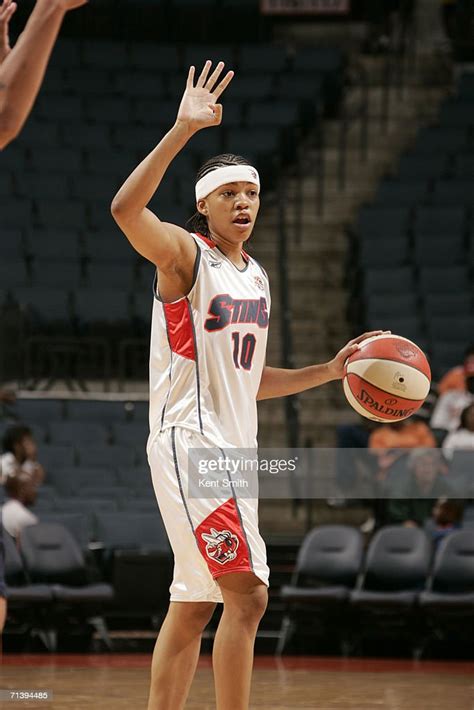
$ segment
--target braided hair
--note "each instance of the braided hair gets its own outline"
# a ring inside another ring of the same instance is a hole
[[[205,162],[198,171],[196,178],[196,183],[206,175],[211,172],[219,168],[235,165],[252,165],[249,161],[241,156],[228,153],[221,154],[210,159]],[[197,210],[195,213],[186,223],[189,227],[191,231],[199,233],[208,238],[211,236],[209,230],[207,218]]]

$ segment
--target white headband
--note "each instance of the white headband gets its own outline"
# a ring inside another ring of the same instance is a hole
[[[206,197],[217,188],[225,184],[235,182],[248,182],[256,184],[258,193],[260,192],[260,180],[259,175],[256,169],[249,165],[229,165],[231,166],[222,167],[215,169],[207,174],[197,182],[195,190],[196,198],[196,202]]]

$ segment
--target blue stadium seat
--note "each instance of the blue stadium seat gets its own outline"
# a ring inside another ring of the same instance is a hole
[[[44,286],[49,288],[49,284],[53,284],[58,288],[62,288],[68,290],[78,289],[83,281],[81,266],[79,262],[64,261],[60,261],[48,259],[35,259],[32,272],[32,282],[35,287]]]
[[[26,313],[43,323],[61,322],[68,325],[71,321],[71,314],[70,293],[68,289],[58,287],[36,286],[28,286],[24,287],[18,286],[13,292],[14,299]]]
[[[136,279],[136,271],[134,262],[131,260],[128,264],[92,262],[88,265],[87,274],[87,282],[93,287],[116,288],[120,287],[131,292]]]
[[[163,99],[166,95],[166,86],[164,77],[152,72],[146,73],[142,71],[132,71],[128,70],[117,75],[117,87],[124,96],[147,98],[158,100]]]
[[[103,513],[97,516],[97,532],[98,540],[102,542],[108,550],[132,548],[169,550],[169,542],[158,510],[152,513],[127,513],[122,511],[118,513]]]
[[[407,235],[400,235],[399,239],[395,240],[377,239],[366,239],[361,241],[359,252],[359,263],[362,268],[401,266],[409,262],[409,241]]]
[[[49,424],[51,442],[55,444],[68,444],[80,446],[103,445],[107,443],[109,437],[107,429],[101,424],[77,421],[51,421]]]
[[[95,288],[91,287],[78,289],[74,294],[74,311],[77,317],[82,324],[90,324],[94,322],[111,323],[122,321],[128,321],[131,314],[131,304],[130,293],[120,288]]]
[[[59,38],[53,50],[51,64],[51,69],[64,68],[79,67],[81,63],[81,59],[80,46],[78,40]]]
[[[120,78],[124,72],[112,72],[102,69],[98,66],[94,66],[94,70],[84,69],[71,69],[66,72],[66,77],[63,81],[62,90],[82,96],[95,95],[105,96],[118,93],[119,87],[116,83]]]
[[[379,238],[387,239],[391,237],[397,240],[407,231],[410,215],[410,211],[406,209],[364,207],[359,212],[357,221],[354,227],[355,232],[362,239]]]
[[[81,152],[74,148],[56,148],[52,150],[37,147],[31,154],[30,160],[32,169],[40,174],[49,173],[58,173],[62,174],[75,173],[79,172],[82,167],[82,161]],[[47,210],[46,203],[41,202],[41,210]],[[63,226],[59,223],[58,226]]]
[[[423,180],[419,181],[407,181],[401,182],[393,180],[385,180],[380,183],[375,196],[374,203],[378,208],[411,207],[421,204],[428,199],[427,181]]]
[[[18,398],[15,403],[13,409],[17,417],[26,424],[34,422],[44,422],[50,420],[60,420],[63,416],[64,410],[63,401],[59,399],[40,399]]]
[[[290,103],[283,101],[252,102],[248,107],[246,122],[248,126],[266,126],[287,127],[298,123],[300,116],[300,109],[297,103]]]
[[[81,495],[81,490],[87,486],[105,486],[112,487],[118,484],[117,476],[114,470],[109,467],[81,467],[77,466],[68,468],[64,467],[60,469],[53,470],[49,475],[48,479],[55,487],[59,491],[63,494],[72,495]]]
[[[9,170],[17,172],[24,172],[27,161],[26,157],[27,155],[27,147],[18,142],[8,146],[8,149],[2,153],[2,172]]]
[[[279,76],[275,90],[276,96],[280,101],[286,99],[293,100],[298,99],[303,100],[303,99],[315,101],[321,98],[321,94],[323,87],[323,76],[320,74],[306,74],[284,73]]]
[[[87,235],[84,246],[85,255],[95,263],[103,262],[110,263],[114,263],[133,264],[138,257],[136,252],[120,229],[116,227],[115,231],[101,233],[100,239],[92,235]]]
[[[293,67],[296,72],[316,72],[333,73],[337,71],[342,67],[343,61],[343,55],[339,49],[327,47],[310,47],[298,51],[293,60]]]
[[[429,155],[445,153],[453,153],[463,149],[467,146],[468,140],[467,132],[460,129],[456,131],[446,127],[436,128],[426,128],[420,131],[411,150],[411,155],[418,155],[425,154]]]
[[[441,341],[466,342],[470,336],[474,331],[474,315],[470,315],[464,316],[456,314],[449,316],[434,316],[428,323],[428,328],[431,339],[431,342]]]
[[[154,42],[136,42],[131,44],[130,51],[130,65],[136,69],[151,72],[156,72],[158,71],[167,72],[178,69],[180,65],[180,59],[178,46],[173,44],[168,45]]]
[[[433,236],[439,234],[443,236],[449,234],[456,236],[464,234],[466,223],[466,217],[464,208],[448,207],[421,207],[416,210],[415,230],[419,233],[427,233]]]
[[[443,237],[436,233],[433,238],[430,233],[418,234],[415,233],[414,252],[415,262],[419,265],[428,266],[452,266],[465,263],[466,257],[466,252],[460,239],[451,238],[452,234],[447,234]]]
[[[32,119],[27,121],[21,132],[21,139],[22,145],[31,146],[34,150],[39,146],[49,145],[54,149],[58,143],[59,137],[59,124],[48,121],[39,122]],[[36,181],[35,186],[37,190],[41,185]],[[49,70],[46,76],[50,76]],[[23,177],[27,178],[30,176],[26,175]]]
[[[82,97],[76,96],[66,96],[62,91],[57,94],[40,94],[35,107],[35,117],[46,120],[50,120],[53,115],[56,122],[65,121],[76,121],[84,115],[83,110],[83,104]]]
[[[10,228],[6,228],[2,225],[0,228],[0,260],[11,261],[21,261],[25,254],[25,247],[23,237],[23,233],[20,229]]]
[[[99,124],[128,124],[132,117],[131,103],[128,97],[124,96],[116,97],[86,96],[84,103],[85,103],[84,116],[87,121],[92,121]]]
[[[96,40],[92,39],[82,41],[82,59],[83,65],[94,70],[98,67],[115,71],[126,69],[129,63],[129,57],[128,48],[125,42],[110,40],[108,41],[101,38]]]
[[[401,157],[399,162],[397,175],[400,180],[426,180],[430,178],[439,178],[445,176],[447,172],[447,168],[448,164],[445,155],[441,155],[436,154],[432,156],[415,156],[410,154],[406,154]]]
[[[97,422],[107,424],[114,422],[124,422],[128,419],[129,408],[128,403],[120,401],[88,400],[69,400],[67,403],[67,418],[72,420],[79,421]]]
[[[442,105],[439,114],[439,122],[443,127],[455,129],[459,128],[464,129],[474,124],[474,107],[471,102],[463,101],[462,98],[451,98],[445,101]]]
[[[131,468],[119,468],[117,472],[119,483],[121,486],[131,490],[145,487],[151,483],[151,474],[149,466],[135,466]]]
[[[120,466],[127,466],[132,467],[135,463],[135,452],[134,448],[125,445],[115,444],[116,445],[79,447],[76,452],[81,466],[109,466],[116,469]]]
[[[43,174],[39,180],[37,174],[23,174],[20,179],[16,180],[19,194],[26,197],[34,195],[36,203],[46,200],[67,200],[70,196],[70,190],[68,182],[62,175],[56,174]],[[38,141],[36,145],[44,145],[44,143]]]
[[[0,282],[3,288],[15,290],[15,291],[30,284],[30,277],[27,269],[26,264],[23,260],[17,260],[13,261],[4,261],[0,262]]]
[[[26,250],[30,256],[43,260],[56,260],[62,262],[69,260],[79,260],[81,255],[80,240],[79,232],[74,230],[66,229],[57,230],[49,229],[42,230],[36,229],[31,229],[26,232]]]
[[[469,180],[474,178],[474,155],[471,151],[471,153],[459,154],[456,158],[453,168],[453,175],[456,179],[463,180]]]
[[[457,87],[458,91],[458,95],[462,98],[466,100],[474,101],[474,78],[473,74],[468,72],[464,72],[459,78]],[[474,105],[473,110],[474,112]]]
[[[402,292],[393,294],[385,294],[374,293],[368,295],[366,303],[366,314],[368,319],[391,317],[399,318],[408,316],[418,311],[418,295],[414,292]]]
[[[470,207],[474,201],[474,189],[473,182],[469,180],[441,180],[436,182],[433,198],[434,203],[439,207]]]
[[[286,50],[285,48],[272,45],[249,45],[241,44],[239,50],[239,71],[252,73],[257,72],[262,72],[270,74],[278,74],[286,68],[288,59]]]
[[[31,200],[9,197],[7,198],[3,198],[0,203],[0,211],[2,228],[14,227],[17,228],[24,228],[30,225],[32,221],[33,211],[33,205]]]
[[[425,294],[430,293],[449,293],[463,291],[468,292],[468,275],[466,267],[462,266],[452,266],[450,267],[421,267],[419,271],[419,278],[418,280],[421,293]]]
[[[440,376],[446,373],[448,369],[462,364],[464,357],[464,353],[466,346],[465,342],[455,341],[451,340],[432,341],[430,349],[433,364],[439,377]]]
[[[261,127],[251,131],[245,130],[234,130],[227,132],[225,140],[225,150],[239,154],[249,159],[256,158],[263,154],[277,154],[280,143],[280,136],[278,131],[267,129]],[[255,167],[259,168],[258,163]]]
[[[412,268],[408,266],[403,266],[390,269],[367,269],[364,275],[364,289],[366,294],[379,293],[402,293],[414,291],[414,277]]]
[[[71,467],[75,465],[75,453],[73,445],[64,445],[44,444],[39,448],[38,459],[45,469],[47,477],[48,479],[48,472],[52,470]]]
[[[118,510],[117,500],[105,498],[97,498],[76,495],[72,497],[63,497],[56,500],[56,509],[66,514],[71,514],[78,513],[84,515],[89,515],[89,517],[100,512],[112,512]]]
[[[118,423],[112,424],[113,440],[115,444],[138,447],[145,447],[149,433],[149,429],[148,422],[144,421],[134,421],[136,422]]]
[[[232,82],[230,91],[232,99],[245,100],[251,101],[254,100],[268,100],[271,96],[273,92],[274,82],[274,77],[269,74],[253,74],[249,76],[244,75],[235,77]]]
[[[51,200],[44,201],[37,200],[38,222],[44,227],[59,229],[61,228],[67,231],[77,229],[85,229],[87,222],[85,209],[83,203],[73,200]]]
[[[407,338],[416,342],[421,342],[423,335],[423,329],[420,317],[416,315],[403,317],[391,316],[378,317],[368,320],[367,324],[368,330],[377,330],[379,329],[390,330],[395,334]]]
[[[437,317],[445,317],[450,316],[455,319],[458,316],[467,316],[473,313],[472,294],[463,292],[461,293],[445,293],[441,294],[433,293],[429,293],[424,296],[423,309],[428,322]]]
[[[45,512],[41,514],[41,522],[48,523],[56,523],[62,525],[67,528],[79,544],[83,550],[87,549],[90,541],[92,540],[94,535],[92,515],[87,512],[66,512],[61,510],[60,500],[56,503],[59,506],[55,512]]]
[[[85,162],[85,168],[86,174],[92,173],[92,175],[101,176],[105,175],[108,182],[119,179],[123,182],[136,166],[137,160],[133,153],[129,151],[125,152],[111,152],[110,147],[99,149],[93,148],[84,150]]]
[[[73,122],[68,122],[66,126],[61,126],[61,142],[65,147],[73,146],[77,152],[84,148],[104,150],[107,146],[111,147],[111,126],[102,124],[79,122],[77,120]],[[82,175],[72,175],[70,180],[74,183],[78,180],[85,182]],[[87,197],[88,195],[82,193],[74,195],[80,197]]]
[[[155,126],[158,124],[165,126],[171,127],[176,119],[177,111],[177,106],[175,101],[167,100],[157,102],[156,99],[143,98],[139,98],[132,103],[132,119],[142,124]]]
[[[233,47],[229,45],[217,44],[203,44],[198,43],[184,48],[182,66],[185,71],[193,64],[196,70],[196,77],[198,76],[206,61],[210,58],[214,67],[220,60],[225,63],[224,71],[235,69],[235,60]]]

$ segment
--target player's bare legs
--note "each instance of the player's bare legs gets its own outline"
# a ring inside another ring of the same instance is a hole
[[[258,626],[267,606],[268,594],[266,585],[252,573],[231,573],[222,576],[217,580],[221,589],[224,601],[224,609],[214,641],[213,654],[214,682],[216,690],[217,710],[248,710],[249,702],[255,638]]]
[[[171,602],[168,612],[159,634],[153,654],[151,676],[151,683],[148,710],[180,710],[184,707],[195,672],[200,650],[202,632],[210,620],[217,604],[209,602]]]

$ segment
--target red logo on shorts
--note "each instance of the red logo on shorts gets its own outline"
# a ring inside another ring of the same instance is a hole
[[[211,527],[211,534],[201,533],[201,537],[206,543],[206,552],[209,557],[222,565],[234,560],[237,556],[237,551],[239,544],[238,537],[227,530],[218,531]]]

